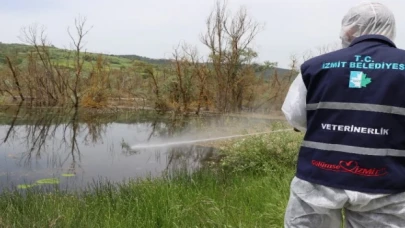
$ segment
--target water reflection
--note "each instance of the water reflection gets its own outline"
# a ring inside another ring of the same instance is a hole
[[[126,145],[169,138],[186,129],[193,129],[186,120],[179,118],[162,119],[161,117],[150,117],[150,113],[100,113],[80,111],[75,109],[68,110],[59,108],[38,108],[32,109],[21,105],[4,108],[0,115],[0,188],[2,189],[26,183],[31,183],[43,178],[58,178],[63,188],[82,188],[96,179],[105,178],[111,181],[118,181],[129,178],[160,175],[164,172],[170,172],[183,168],[191,170],[201,167],[216,151],[212,148],[195,146],[164,148],[137,151],[129,150]]]
[[[75,173],[77,166],[77,161],[80,161],[80,150],[78,140],[78,136],[81,131],[78,121],[78,111],[76,110],[72,113],[62,109],[44,110],[40,110],[40,114],[36,112],[26,113],[20,117],[21,103],[17,108],[10,126],[2,126],[8,130],[3,140],[3,143],[17,147],[18,153],[10,151],[8,152],[12,157],[17,159],[18,166],[31,167],[34,160],[42,160],[46,154],[48,166],[54,168],[63,167],[68,161],[70,164],[70,170]],[[87,132],[85,139],[90,136],[96,142],[102,135],[93,129],[96,128],[104,128],[100,125],[86,124]],[[64,153],[65,157],[54,157],[52,152],[63,150],[69,153]],[[18,118],[22,121],[17,122]]]

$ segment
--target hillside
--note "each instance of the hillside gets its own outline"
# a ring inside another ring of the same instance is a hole
[[[171,59],[154,59],[146,57],[135,55],[127,55],[101,54],[104,58],[110,65],[112,69],[126,68],[132,65],[135,61],[147,63],[157,66],[167,65],[171,63]],[[5,56],[11,56],[18,64],[22,65],[26,64],[26,57],[31,50],[33,50],[33,46],[22,44],[17,44],[13,43],[11,44],[1,43],[0,41],[0,67],[3,67],[6,62]],[[66,66],[71,64],[72,51],[62,49],[51,46],[50,48],[51,56],[51,60],[59,65]],[[275,69],[270,69],[260,73],[260,76],[264,76],[264,79],[268,80],[277,70],[277,75],[281,77],[286,75],[290,75],[290,70],[283,68],[277,68]],[[85,64],[85,69],[89,69],[96,61],[99,53],[86,53]]]
[[[19,64],[25,65],[26,61],[26,57],[33,48],[33,46],[21,44],[6,44],[0,42],[0,66],[6,63],[5,55],[9,56],[13,58]],[[68,65],[74,52],[58,48],[51,46],[50,51],[51,60],[60,65]],[[132,65],[134,60],[127,58],[120,57],[112,55],[108,55],[102,54],[105,60],[110,64],[111,68],[115,69],[119,69],[123,67],[128,67]],[[85,69],[90,68],[92,64],[97,60],[98,53],[86,53],[85,62]],[[154,60],[148,59],[137,55],[138,59],[142,59],[143,62],[147,62],[153,64],[155,63]]]

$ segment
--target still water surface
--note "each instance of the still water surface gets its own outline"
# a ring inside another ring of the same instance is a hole
[[[82,188],[99,180],[120,181],[131,178],[142,178],[148,176],[154,177],[180,169],[196,170],[215,156],[217,150],[211,147],[198,145],[176,146],[169,148],[152,148],[135,151],[128,148],[133,145],[149,143],[157,143],[180,140],[191,140],[244,133],[240,129],[266,128],[270,124],[268,120],[222,117],[207,117],[179,118],[171,116],[159,116],[152,112],[141,111],[123,112],[112,114],[97,114],[84,111],[76,111],[60,109],[30,109],[17,107],[3,107],[0,113],[0,191],[20,185],[33,183],[38,180],[46,178],[57,178],[59,187],[73,189]]]

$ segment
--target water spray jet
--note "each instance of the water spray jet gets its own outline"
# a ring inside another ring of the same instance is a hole
[[[236,135],[220,137],[204,139],[183,141],[173,142],[172,142],[157,144],[142,144],[136,145],[129,147],[133,150],[142,149],[146,149],[164,147],[168,147],[182,145],[186,145],[203,142],[215,141],[227,139],[242,137],[257,135],[275,133],[287,131],[291,131],[293,129],[280,129],[282,130],[277,130],[265,132],[256,133],[240,135]]]

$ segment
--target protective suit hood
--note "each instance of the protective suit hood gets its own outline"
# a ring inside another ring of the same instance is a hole
[[[340,36],[342,43],[342,48],[348,47],[353,40],[358,37],[364,35],[372,34],[377,35],[381,35],[385,36],[391,40],[394,41],[396,34],[396,28],[395,19],[393,14],[387,7],[380,3],[376,2],[365,1],[354,7],[349,10],[342,20],[342,24]]]

